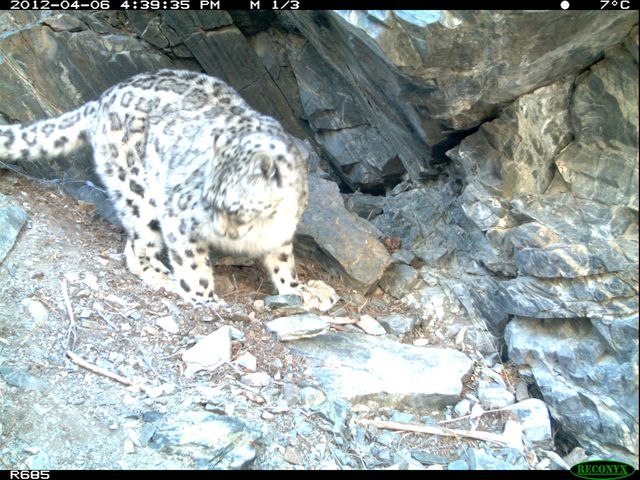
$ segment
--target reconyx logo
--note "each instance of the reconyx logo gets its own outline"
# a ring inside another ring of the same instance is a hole
[[[570,472],[577,477],[590,480],[595,479],[609,480],[610,479],[621,479],[629,476],[634,473],[634,468],[630,465],[618,461],[598,460],[593,461],[589,461],[576,464],[570,469]]]

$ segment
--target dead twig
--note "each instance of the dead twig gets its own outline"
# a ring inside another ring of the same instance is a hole
[[[76,333],[77,327],[74,316],[73,311],[68,292],[67,283],[66,278],[61,278],[62,293],[63,299],[66,307],[69,319],[69,328],[67,332],[67,347],[70,351],[75,347],[75,343],[77,338]]]
[[[141,355],[142,360],[151,371],[161,380],[165,383],[170,383],[170,381],[156,370],[149,359],[147,354],[137,342],[133,339],[129,338],[130,343],[132,343],[137,349]]]
[[[107,318],[103,311],[98,309],[94,308],[94,310],[101,319],[112,329],[117,332],[119,331],[119,328],[112,322]]]
[[[142,391],[146,391],[147,387],[143,385],[137,384],[127,378],[110,371],[104,368],[95,365],[88,362],[69,350],[67,350],[66,354],[72,362],[88,370],[111,379],[128,386],[134,386]]]
[[[506,447],[507,443],[502,435],[489,432],[476,431],[474,432],[464,430],[454,429],[418,424],[387,421],[362,419],[357,421],[364,425],[373,425],[379,428],[391,430],[415,432],[441,436],[458,437],[463,437],[500,444]]]

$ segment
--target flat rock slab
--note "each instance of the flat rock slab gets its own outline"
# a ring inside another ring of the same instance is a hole
[[[282,317],[271,321],[266,324],[267,329],[275,335],[278,340],[283,341],[289,341],[316,336],[325,333],[329,330],[329,322],[315,314],[309,313],[304,314]]]
[[[190,456],[214,469],[235,469],[244,468],[255,459],[256,451],[256,444],[261,438],[260,431],[250,427],[238,418],[224,415],[218,415],[206,412],[190,412],[181,415],[163,420],[156,430],[151,439],[150,444],[152,448],[168,451],[180,455]]]
[[[0,376],[6,383],[15,387],[27,390],[43,390],[47,385],[46,381],[29,373],[23,369],[7,367],[2,367],[0,370]]]
[[[451,349],[415,347],[384,338],[346,332],[332,333],[294,342],[290,346],[294,352],[305,357],[310,368],[310,373],[320,381],[322,390],[329,396],[333,395],[356,403],[373,400],[385,405],[396,407],[402,405],[415,407],[438,406],[455,403],[461,393],[463,376],[471,369],[472,361],[463,353]]]

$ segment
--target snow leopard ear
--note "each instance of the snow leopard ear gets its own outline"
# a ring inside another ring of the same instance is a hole
[[[260,152],[256,154],[255,158],[259,163],[261,172],[263,177],[267,180],[274,180],[280,188],[282,180],[280,172],[274,158],[269,155],[265,153]]]

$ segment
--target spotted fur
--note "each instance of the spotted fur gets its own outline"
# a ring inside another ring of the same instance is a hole
[[[97,171],[128,235],[125,251],[128,267],[149,285],[168,288],[191,301],[217,300],[208,252],[210,246],[229,253],[261,257],[279,294],[300,293],[300,283],[296,275],[291,241],[307,200],[306,165],[291,138],[276,120],[255,111],[233,90],[219,79],[191,71],[162,70],[155,73],[138,75],[106,91],[97,99],[59,117],[24,125],[0,126],[0,159],[19,161],[67,154],[87,142],[92,147]]]

